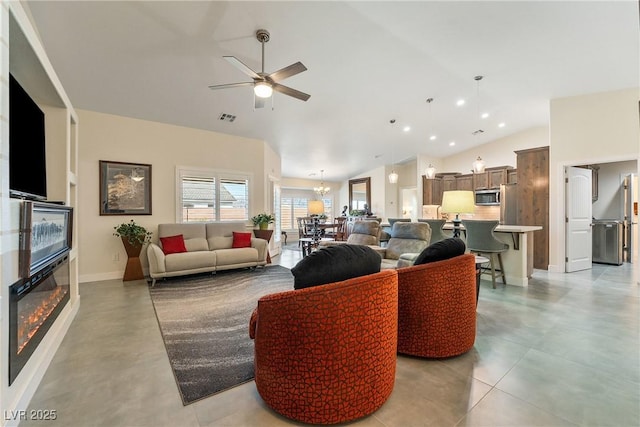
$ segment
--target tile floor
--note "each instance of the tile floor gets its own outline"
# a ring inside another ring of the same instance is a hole
[[[478,309],[478,327],[475,347],[465,355],[445,360],[427,360],[398,356],[396,387],[390,398],[376,413],[352,424],[363,426],[640,426],[640,291],[638,265],[608,266],[595,264],[592,270],[568,274],[553,274],[537,270],[528,288],[508,286],[492,290],[490,282],[483,281]],[[24,422],[20,425],[100,426],[280,426],[297,424],[277,415],[264,405],[251,382],[187,406],[182,405],[160,334],[145,282],[105,281],[81,285],[81,305],[80,310],[33,399],[29,409],[55,409],[59,417],[55,422]],[[274,261],[289,268],[301,258],[298,250],[285,249]]]

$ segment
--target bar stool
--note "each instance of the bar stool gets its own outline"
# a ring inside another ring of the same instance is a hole
[[[475,254],[482,255],[486,255],[489,259],[493,288],[496,289],[496,276],[495,261],[497,257],[499,267],[498,277],[502,277],[503,283],[507,285],[501,254],[509,249],[509,245],[497,239],[493,232],[499,223],[497,220],[461,220],[466,232],[466,240],[468,249]]]
[[[446,220],[440,219],[418,219],[418,222],[423,222],[428,223],[431,228],[431,237],[430,244],[432,244],[445,239],[452,237],[452,234],[448,234],[443,231],[443,226]]]

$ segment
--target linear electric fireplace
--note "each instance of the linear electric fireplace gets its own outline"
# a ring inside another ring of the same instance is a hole
[[[68,257],[64,257],[38,274],[28,279],[22,279],[13,284],[10,289],[9,312],[9,385],[13,382],[70,298],[70,281]]]

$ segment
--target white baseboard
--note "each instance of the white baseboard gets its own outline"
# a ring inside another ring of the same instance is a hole
[[[548,267],[548,272],[555,273],[563,273],[565,272],[564,269],[559,269],[561,268],[557,265],[553,265],[549,264]]]
[[[123,273],[122,269],[117,271],[107,272],[102,273],[88,274],[79,275],[79,283],[95,282],[100,281],[123,279]],[[147,278],[148,274],[148,270],[143,267],[143,273]]]
[[[103,273],[89,274],[83,275],[79,275],[79,283],[93,282],[100,281],[110,280],[121,279],[123,275],[123,271],[118,271]]]

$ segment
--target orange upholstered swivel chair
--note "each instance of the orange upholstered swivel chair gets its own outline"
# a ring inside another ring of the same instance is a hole
[[[476,281],[475,258],[473,254],[464,254],[450,259],[398,269],[399,304],[398,335],[398,353],[423,357],[438,358],[456,356],[469,350],[474,346],[476,331]]]
[[[268,406],[285,417],[306,423],[331,424],[346,422],[371,414],[384,403],[392,392],[395,380],[397,333],[397,273],[393,269],[334,283],[269,295],[261,298],[251,320],[250,335],[255,341],[255,381],[258,392]]]

